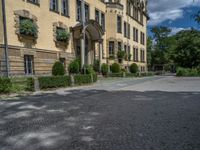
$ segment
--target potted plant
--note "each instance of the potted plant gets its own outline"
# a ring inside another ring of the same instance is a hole
[[[125,56],[125,51],[120,51],[122,50],[118,51],[117,55],[119,63],[122,63]]]
[[[56,35],[56,37],[57,41],[61,42],[65,42],[65,43],[69,41],[70,33],[66,30],[61,28],[57,28]]]
[[[38,32],[38,28],[36,24],[30,19],[22,19],[20,22],[20,28],[19,26],[20,35],[27,36],[35,38],[37,38]]]

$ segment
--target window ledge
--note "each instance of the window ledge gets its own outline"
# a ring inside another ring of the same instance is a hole
[[[57,10],[49,9],[51,11],[58,14],[61,13]]]

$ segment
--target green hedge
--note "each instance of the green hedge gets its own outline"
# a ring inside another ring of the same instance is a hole
[[[177,71],[176,75],[180,77],[182,76],[185,77],[196,77],[200,76],[200,75],[197,69],[183,68],[179,67],[177,70]]]
[[[81,75],[75,75],[74,77],[74,81],[75,85],[79,85],[92,83],[92,79],[91,74],[83,75],[79,74]]]
[[[65,87],[70,86],[70,77],[68,76],[48,76],[44,77],[40,77],[38,78],[40,89],[56,88],[57,87]]]
[[[139,73],[126,73],[126,77],[139,77]]]
[[[93,75],[93,82],[97,82],[98,78],[97,74],[95,72]]]
[[[0,93],[9,93],[10,92],[12,87],[12,83],[10,79],[11,78],[1,77],[0,78]]]
[[[107,77],[123,77],[123,72],[119,73],[109,73],[108,72]]]

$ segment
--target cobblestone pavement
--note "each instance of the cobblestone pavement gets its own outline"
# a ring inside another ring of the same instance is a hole
[[[168,81],[172,79],[167,77],[161,78],[151,78],[138,80],[124,79],[126,85],[122,85],[120,81],[114,84],[112,80],[107,82],[103,81],[92,87],[84,87],[84,89],[70,90],[63,90],[62,92],[38,95],[27,97],[20,97],[14,100],[0,101],[0,150],[200,150],[200,92],[190,90],[190,92],[182,91],[178,92],[160,91],[139,91],[142,85],[148,84],[149,81],[152,85],[155,81],[155,86],[160,82]],[[189,78],[174,80],[175,84],[182,80],[186,83],[187,88],[193,88],[187,85],[194,81],[188,82]],[[118,89],[126,89],[124,90],[110,90],[114,86]],[[130,91],[133,87],[138,88],[138,91]],[[102,85],[105,90],[99,88],[100,83]],[[197,83],[196,79],[193,80]]]

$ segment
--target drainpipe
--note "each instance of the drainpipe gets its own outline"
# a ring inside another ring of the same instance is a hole
[[[9,65],[8,50],[8,46],[7,33],[6,18],[5,2],[5,0],[2,0],[2,8],[3,22],[4,37],[4,48],[5,54],[6,68],[6,76],[9,77]]]

